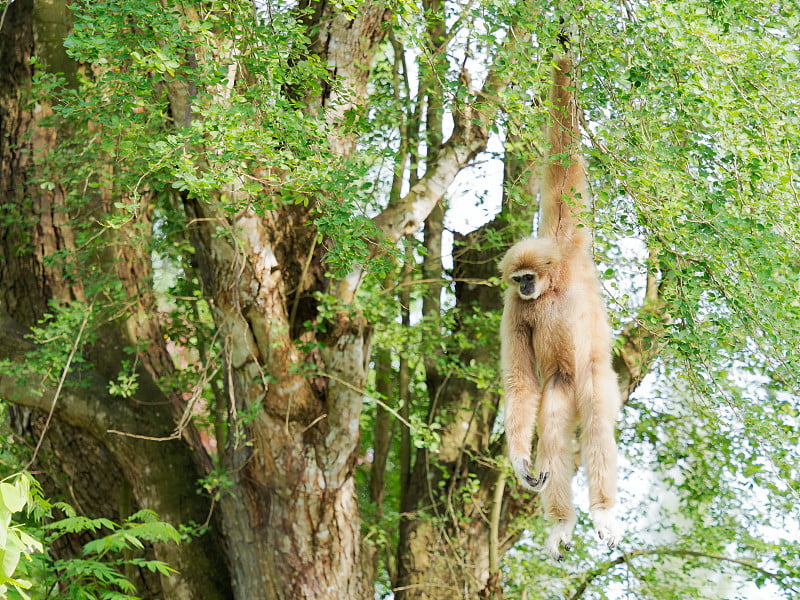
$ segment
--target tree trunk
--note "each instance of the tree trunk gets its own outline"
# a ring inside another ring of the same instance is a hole
[[[0,192],[12,218],[2,220],[0,236],[0,316],[2,320],[2,357],[22,367],[28,362],[23,352],[32,350],[23,333],[42,318],[50,302],[61,304],[87,299],[82,285],[66,276],[71,264],[52,260],[56,254],[75,251],[73,228],[75,222],[58,180],[47,186],[34,183],[44,173],[42,166],[59,139],[57,128],[41,126],[41,119],[51,114],[47,104],[31,99],[32,57],[37,55],[43,65],[66,74],[69,82],[76,68],[66,58],[62,42],[67,29],[66,4],[20,0],[7,5],[0,44]],[[50,451],[44,463],[63,472],[87,475],[87,479],[65,482],[75,487],[103,489],[105,482],[127,480],[114,490],[131,489],[134,501],[130,509],[149,508],[174,525],[205,521],[211,509],[207,498],[197,495],[198,464],[188,446],[178,440],[158,443],[108,432],[109,428],[152,437],[168,437],[174,429],[172,403],[153,382],[152,373],[140,368],[138,392],[128,401],[108,396],[108,379],[117,376],[122,348],[135,342],[128,335],[137,329],[135,322],[122,320],[103,329],[93,346],[85,348],[86,355],[93,358],[97,371],[81,374],[81,387],[75,388],[70,380],[58,399],[53,388],[45,387],[39,396],[15,376],[5,373],[0,383],[3,398],[47,412],[54,402],[57,434],[49,436]],[[204,536],[185,544],[156,544],[156,556],[181,572],[181,577],[164,577],[152,596],[187,599],[229,597],[228,579],[219,539],[213,529]],[[91,493],[84,495],[86,514],[124,518],[117,493],[107,499]],[[139,264],[149,264],[149,257],[128,255],[128,269],[132,274]],[[91,470],[85,469],[86,454],[69,451],[76,446],[92,450]],[[92,211],[101,215],[105,204],[100,196]],[[38,435],[43,429],[23,427],[19,430]],[[143,355],[145,364],[154,364],[148,357],[155,349]]]
[[[183,199],[203,290],[212,301],[215,321],[222,343],[229,433],[226,447],[220,450],[220,463],[232,481],[222,495],[220,505],[236,597],[281,599],[372,598],[374,576],[373,561],[364,547],[354,473],[358,449],[361,406],[370,354],[371,330],[360,316],[349,311],[334,314],[322,335],[304,331],[299,325],[305,318],[318,319],[313,293],[352,291],[347,281],[329,283],[311,212],[316,206],[284,205],[265,212],[246,208],[231,216],[215,207],[217,195],[206,202],[188,196]],[[344,159],[354,150],[355,136],[336,133],[347,111],[364,101],[371,57],[385,33],[386,6],[378,2],[361,4],[358,14],[349,16],[330,4],[314,2],[305,7],[306,27],[313,32],[311,49],[325,61],[341,87],[325,89],[321,95],[304,98],[309,112],[322,111],[327,125],[328,145],[333,154]],[[174,108],[191,102],[176,88],[170,95]],[[300,337],[315,350],[303,350],[295,341]],[[298,365],[307,365],[310,372],[300,372]]]
[[[397,599],[409,600],[477,598],[490,579],[490,549],[505,533],[508,499],[500,496],[503,518],[502,533],[492,536],[490,516],[497,510],[495,489],[503,475],[500,460],[504,451],[501,443],[492,440],[492,431],[500,398],[466,379],[450,377],[439,387],[429,392],[434,400],[431,419],[443,424],[439,449],[434,453],[424,449],[418,453],[403,514],[412,515],[401,522],[398,564]],[[494,275],[498,248],[483,249],[483,229],[467,236],[456,236],[454,255],[454,274],[458,307],[468,312],[473,307],[488,313],[499,308],[500,296],[496,288],[464,282],[483,281]],[[497,361],[497,344],[489,344],[477,349],[464,351],[456,358],[464,365]],[[463,496],[459,493],[466,487],[474,491]]]
[[[290,254],[311,245],[312,228],[294,230],[308,234],[307,244],[280,238],[274,223],[301,222],[307,217],[293,207],[261,217],[244,210],[233,222],[234,243],[202,224],[192,230],[206,292],[215,300],[215,316],[223,339],[229,414],[233,416],[222,462],[233,481],[220,502],[236,598],[339,598],[342,594],[354,599],[371,597],[372,579],[362,546],[358,508],[353,475],[358,442],[360,394],[366,379],[364,362],[370,335],[362,323],[339,322],[317,358],[302,354],[290,337],[290,299],[281,266],[302,263],[305,254]],[[329,379],[308,378],[292,368],[316,359]],[[200,223],[215,223],[207,208],[188,200],[187,211]],[[234,256],[245,262],[236,270],[225,258]],[[234,416],[255,410],[255,418],[248,421]]]

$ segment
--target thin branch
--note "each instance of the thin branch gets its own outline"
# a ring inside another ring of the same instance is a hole
[[[6,4],[3,9],[2,13],[0,16],[0,30],[2,30],[6,16],[8,10],[13,0],[7,0]]]
[[[498,465],[498,469],[500,473],[495,486],[490,518],[489,537],[489,567],[490,577],[499,571],[499,558],[500,542],[499,538],[500,524],[506,479],[505,474],[505,459],[501,458]]]
[[[295,296],[289,319],[290,332],[294,326],[294,324],[300,300],[302,286],[308,272],[317,244],[318,237],[315,235],[314,237],[301,273],[298,284],[295,290]]]
[[[192,397],[188,401],[178,422],[174,431],[169,436],[149,436],[131,433],[113,429],[107,430],[107,433],[119,435],[125,437],[150,441],[162,442],[180,439],[191,421],[195,404],[199,401],[203,390],[206,384],[211,381],[216,376],[220,369],[218,366],[209,371],[207,362],[204,371],[204,375],[195,387]]]
[[[332,374],[324,372],[319,372],[319,375],[334,381],[354,391],[359,393],[375,402],[393,415],[409,429],[413,431],[417,429],[407,420],[403,417],[394,409],[379,399],[369,395],[365,389],[356,386]]]
[[[53,417],[56,405],[62,390],[72,362],[80,344],[80,341],[89,319],[92,309],[92,305],[89,305],[74,342],[65,365],[62,371],[60,379],[52,401],[44,427],[31,457],[23,470],[28,470],[35,461]]]
[[[510,82],[510,74],[503,66],[507,62],[499,59],[497,63],[491,66],[481,90],[474,94],[473,104],[454,108],[455,129],[449,139],[443,144],[435,164],[429,165],[425,174],[400,201],[391,204],[375,218],[375,222],[390,241],[397,241],[400,237],[417,231],[460,171],[478,153],[484,149],[488,138],[488,129],[497,112],[497,99]],[[516,26],[512,26],[497,54],[503,58],[513,49],[527,43],[530,34]]]
[[[425,278],[415,279],[412,281],[395,283],[393,287],[389,288],[385,288],[377,292],[378,295],[384,295],[405,287],[414,287],[419,285],[436,284],[443,284],[448,285],[452,283],[463,283],[471,285],[491,287],[496,287],[495,283],[487,279],[479,278]]]
[[[731,563],[761,574],[777,581],[784,581],[785,575],[772,572],[743,560],[691,550],[659,548],[651,550],[638,550],[628,553],[624,553],[620,556],[601,565],[587,573],[584,579],[569,600],[579,600],[593,581],[620,564],[627,563],[633,558],[652,556],[664,556],[702,558],[715,561]],[[788,587],[792,591],[799,591],[794,587]]]
[[[178,439],[181,437],[181,432],[177,430],[168,436],[162,437],[156,437],[130,433],[112,429],[105,431],[110,434],[115,434],[123,437],[158,442],[163,442]]]
[[[583,594],[591,583],[598,577],[609,571],[614,567],[622,563],[626,562],[626,555],[623,554],[615,559],[607,562],[590,571],[588,571],[583,581],[578,587],[575,592],[570,598],[570,600],[577,600],[582,597]]]

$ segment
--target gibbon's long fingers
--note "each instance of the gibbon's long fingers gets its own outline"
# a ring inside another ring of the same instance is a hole
[[[518,459],[512,457],[511,462],[518,477],[523,486],[533,491],[539,492],[543,490],[549,481],[549,472],[540,472],[537,477],[530,473],[530,461],[526,458]]]
[[[535,491],[540,491],[544,489],[548,481],[549,477],[549,472],[540,472],[537,478],[532,475],[533,474],[528,473],[524,479],[524,481],[529,488]]]

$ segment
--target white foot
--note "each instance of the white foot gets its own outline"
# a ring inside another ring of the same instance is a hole
[[[545,544],[545,548],[549,555],[556,560],[561,561],[565,558],[561,551],[562,545],[565,552],[572,549],[571,543],[573,531],[575,526],[576,521],[574,518],[570,520],[558,520],[552,529]]]
[[[605,542],[608,547],[612,549],[616,548],[622,537],[621,528],[615,517],[613,509],[600,509],[591,511],[591,518],[596,532],[600,540]]]

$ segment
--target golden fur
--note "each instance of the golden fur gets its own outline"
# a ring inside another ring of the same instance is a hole
[[[598,535],[613,549],[619,538],[612,510],[615,502],[617,449],[613,432],[620,402],[617,380],[611,364],[611,334],[591,249],[590,231],[584,219],[589,207],[583,160],[579,153],[579,132],[570,76],[572,66],[569,58],[561,58],[555,67],[549,133],[552,154],[545,169],[539,237],[520,240],[508,251],[498,266],[508,285],[501,328],[501,361],[505,390],[505,425],[511,463],[524,486],[541,491],[545,517],[556,522],[546,545],[548,552],[561,560],[560,545],[568,549],[576,520],[571,491],[571,480],[574,473],[573,442],[576,431],[580,431],[581,461],[585,467],[589,484],[591,514]],[[530,473],[530,453],[535,422],[538,433],[537,466]]]

